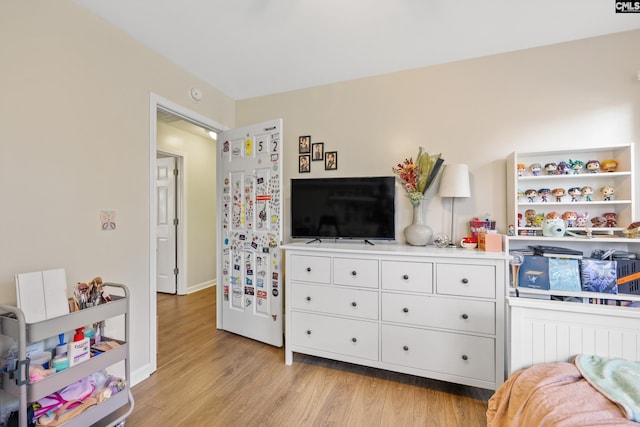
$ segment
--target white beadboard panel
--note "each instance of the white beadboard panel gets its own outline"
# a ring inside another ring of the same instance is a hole
[[[640,361],[640,310],[587,304],[531,300],[523,298],[509,298],[511,336],[509,366],[509,373],[537,364],[572,360],[578,354],[589,354],[612,358],[623,358],[629,360]]]

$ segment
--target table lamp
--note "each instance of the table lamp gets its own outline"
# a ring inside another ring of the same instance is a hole
[[[470,187],[468,165],[464,164],[448,164],[450,165],[445,165],[440,182],[439,191],[439,195],[442,197],[449,197],[452,199],[451,214],[451,224],[450,247],[455,247],[454,228],[454,204],[456,198],[470,197]]]

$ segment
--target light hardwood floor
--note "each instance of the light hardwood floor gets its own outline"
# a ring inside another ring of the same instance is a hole
[[[210,288],[185,296],[158,294],[158,369],[151,377],[134,387],[135,408],[125,424],[132,427],[160,426],[351,426],[355,427],[386,426],[400,427],[411,426],[486,426],[487,399],[492,395],[492,391],[463,386],[308,356],[295,354],[293,366],[284,365],[284,348],[277,348],[216,329],[215,308],[215,288]]]

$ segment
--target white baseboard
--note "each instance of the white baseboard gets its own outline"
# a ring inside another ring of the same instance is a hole
[[[132,387],[141,382],[149,378],[152,372],[150,372],[150,366],[151,365],[147,364],[142,367],[131,372],[130,386]]]
[[[216,280],[209,280],[211,281],[204,282],[190,286],[187,287],[187,294],[189,294],[195,292],[214,286],[216,286]]]

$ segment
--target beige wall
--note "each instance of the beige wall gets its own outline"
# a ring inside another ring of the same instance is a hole
[[[391,167],[406,157],[415,156],[420,145],[430,152],[440,152],[448,163],[468,163],[470,167],[472,198],[456,200],[455,210],[457,235],[461,236],[468,230],[467,221],[475,216],[489,214],[497,220],[499,231],[506,232],[505,159],[510,152],[593,146],[638,142],[640,131],[640,83],[637,76],[640,69],[640,30],[608,36],[362,79],[246,100],[237,103],[237,126],[277,117],[284,118],[284,153],[285,203],[288,204],[288,179],[296,177],[391,175]],[[338,150],[338,170],[329,172],[313,161],[311,174],[298,175],[297,137],[301,135],[312,135],[312,142],[325,142],[325,150]],[[451,213],[450,200],[441,200],[434,194],[428,207],[427,220],[434,230],[449,233]],[[400,229],[408,224],[411,218],[410,204],[400,192]]]
[[[149,174],[149,93],[154,93],[229,127],[280,117],[284,118],[285,182],[297,175],[297,136],[308,134],[339,154],[339,170],[329,173],[314,166],[309,176],[389,175],[392,164],[415,154],[420,144],[430,152],[441,152],[448,162],[467,162],[471,168],[473,197],[456,203],[459,228],[472,216],[490,213],[498,220],[500,231],[505,230],[505,157],[514,150],[565,148],[637,141],[640,132],[639,31],[386,75],[242,101],[235,102],[69,1],[31,0],[0,3],[0,185],[0,302],[15,303],[13,274],[65,266],[70,284],[97,276],[129,285],[132,295],[132,370],[142,372],[149,363]],[[433,197],[427,218],[436,231],[448,230],[449,205]],[[111,232],[100,232],[99,213],[101,209],[116,209],[118,228]],[[197,105],[188,100],[188,90],[192,85],[203,89],[205,99]],[[409,206],[401,200],[401,226],[409,222]]]
[[[216,158],[215,141],[209,138],[194,135],[163,123],[158,123],[157,144],[158,149],[175,155],[179,155],[183,158],[185,190],[185,207],[186,219],[184,223],[187,240],[186,253],[186,278],[187,292],[205,287],[215,283],[216,275],[216,170],[215,166]]]
[[[150,307],[149,198],[150,94],[154,93],[227,126],[234,126],[234,102],[217,91],[70,1],[33,0],[28,2],[4,1],[0,3],[0,193],[0,302],[15,303],[14,273],[65,267],[69,283],[89,280],[98,274],[108,281],[126,283],[131,289],[132,371],[144,371],[149,365]],[[101,232],[99,214],[104,209],[117,211],[117,230]],[[203,90],[204,98],[198,105],[190,101],[187,92],[192,85]]]

